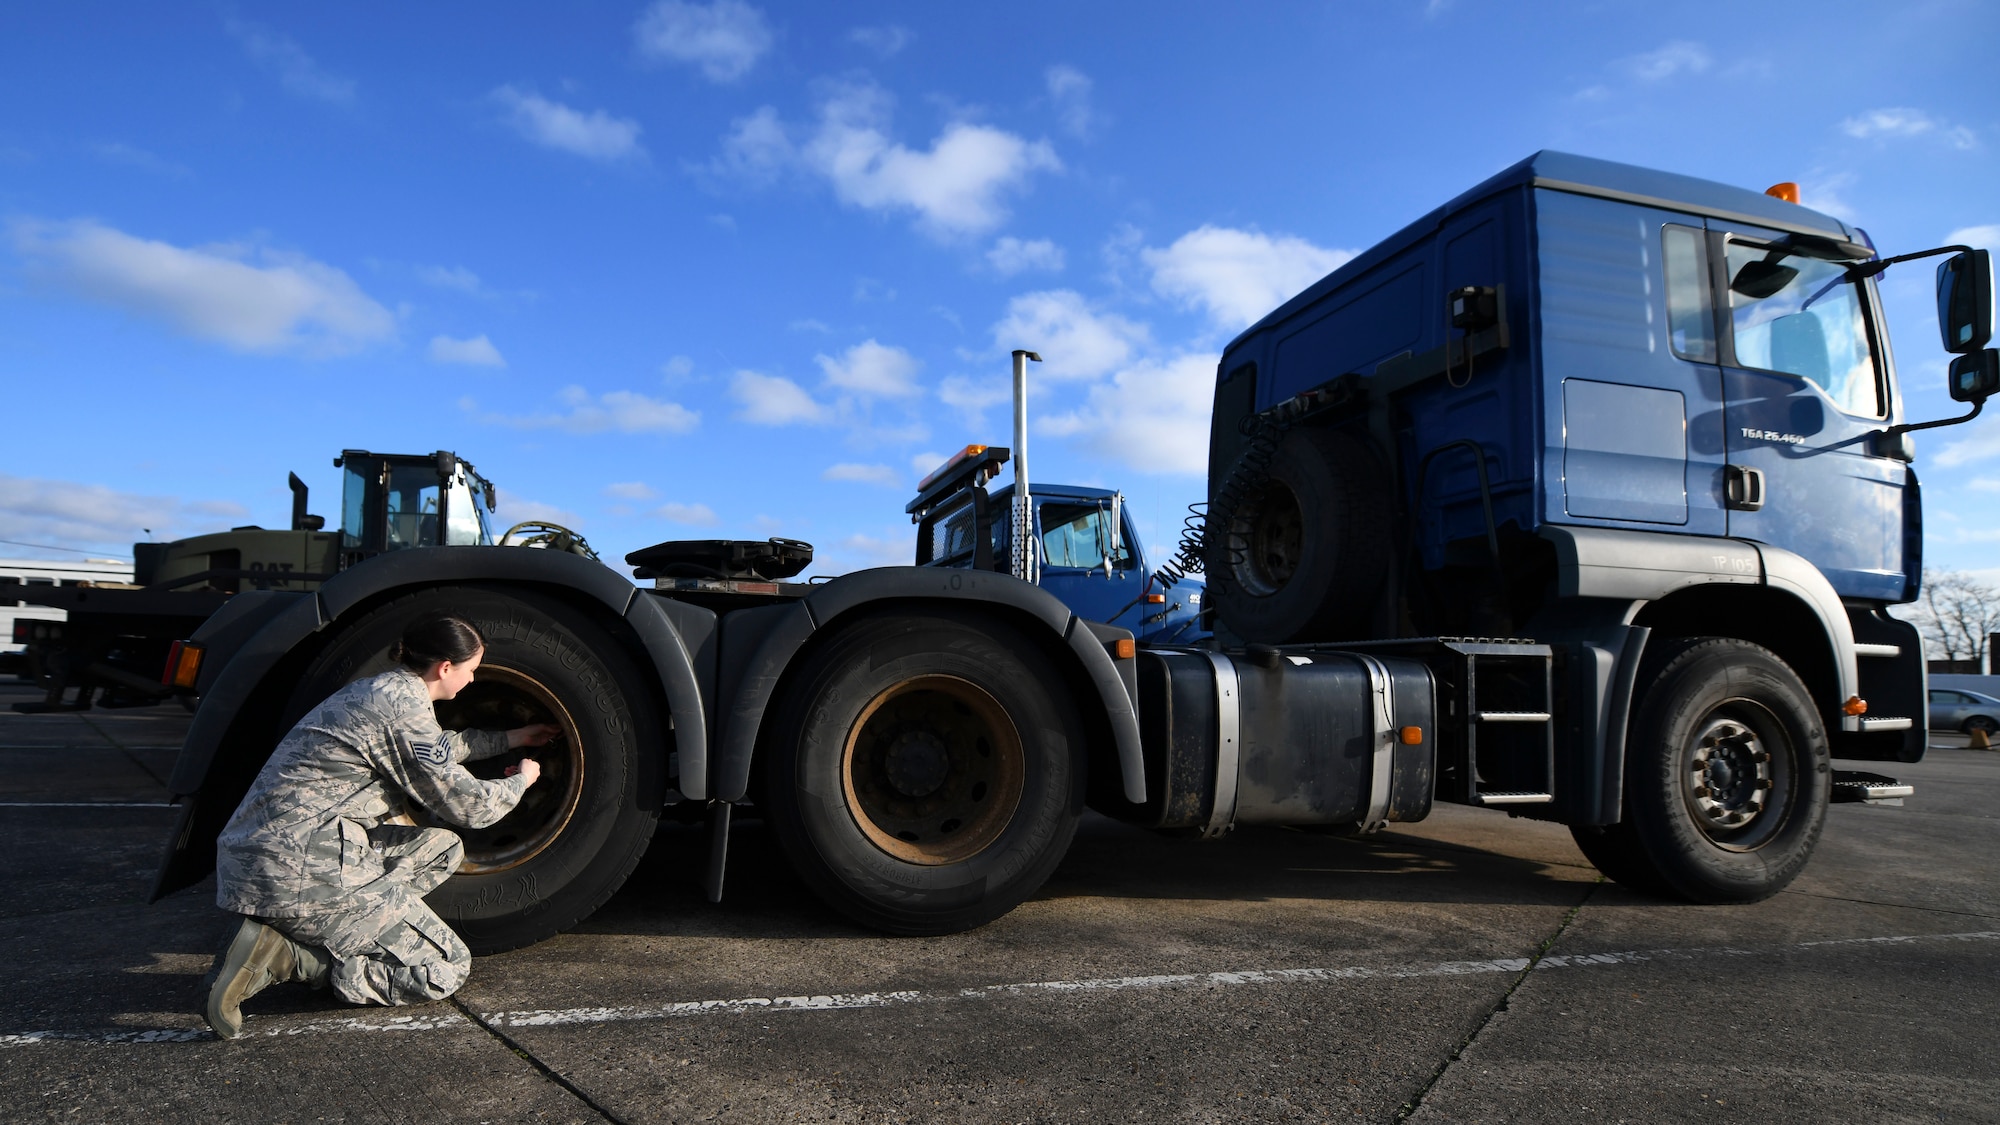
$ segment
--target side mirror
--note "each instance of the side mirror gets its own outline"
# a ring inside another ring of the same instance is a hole
[[[1940,264],[1937,271],[1936,290],[1939,324],[1943,347],[1949,352],[1962,354],[1979,352],[1992,337],[1994,316],[1993,276],[1990,253],[1983,249],[1971,249],[1955,254]],[[1953,363],[1952,395],[1962,401],[1970,399],[1959,392],[1958,365]]]
[[[2000,350],[1986,349],[1974,353],[1960,356],[1951,363],[1949,375],[1949,391],[1953,400],[1978,403],[2000,391]]]

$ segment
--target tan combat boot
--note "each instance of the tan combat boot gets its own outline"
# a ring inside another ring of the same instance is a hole
[[[220,954],[205,1008],[206,1021],[221,1039],[235,1039],[244,1035],[241,1003],[273,983],[300,980],[317,985],[325,982],[329,966],[317,950],[308,951],[257,920],[246,917],[226,949]]]

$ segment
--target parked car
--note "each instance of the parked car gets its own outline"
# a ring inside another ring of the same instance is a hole
[[[1984,730],[1989,736],[2000,732],[2000,699],[1982,693],[1964,690],[1935,688],[1929,691],[1929,705],[1930,727],[1935,730],[1955,730],[1970,733],[1976,730]]]

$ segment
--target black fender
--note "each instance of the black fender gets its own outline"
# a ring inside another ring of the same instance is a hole
[[[195,637],[219,642],[202,674],[202,698],[167,785],[176,798],[189,798],[156,885],[154,898],[199,880],[208,870],[206,841],[190,854],[196,824],[220,826],[233,809],[207,808],[201,792],[240,715],[275,689],[266,688],[276,670],[297,671],[292,656],[315,634],[337,624],[345,614],[385,596],[446,583],[491,582],[544,588],[589,598],[623,619],[638,637],[651,662],[667,704],[680,762],[699,785],[707,758],[707,725],[701,693],[687,648],[657,601],[599,562],[561,551],[472,546],[417,549],[378,556],[329,579],[316,593],[225,606]]]
[[[1062,641],[1095,691],[1115,741],[1125,796],[1136,804],[1145,801],[1146,784],[1134,695],[1098,634],[1048,591],[1004,574],[930,567],[888,567],[857,572],[821,585],[798,604],[732,613],[723,620],[725,658],[716,713],[715,761],[708,775],[715,782],[709,797],[730,802],[742,800],[747,792],[762,721],[784,674],[813,635],[845,615],[882,603],[939,602],[978,606],[1003,606],[1041,625]],[[729,654],[731,632],[746,638]]]

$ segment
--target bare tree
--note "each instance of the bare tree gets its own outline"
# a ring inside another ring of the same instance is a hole
[[[2000,592],[1962,572],[1925,568],[1921,598],[1906,610],[1908,619],[1917,626],[1933,654],[1955,661],[1975,661],[1984,668],[1989,634],[2000,630]]]

